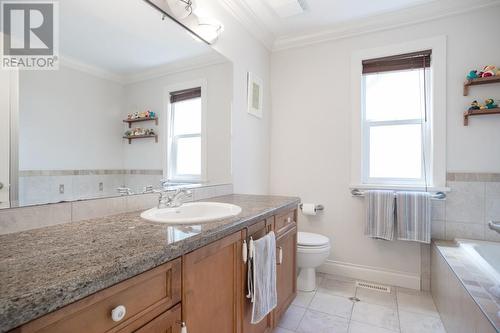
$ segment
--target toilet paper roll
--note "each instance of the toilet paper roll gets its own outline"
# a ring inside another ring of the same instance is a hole
[[[315,209],[316,205],[311,203],[304,203],[302,206],[302,211],[304,215],[316,215],[316,211]]]

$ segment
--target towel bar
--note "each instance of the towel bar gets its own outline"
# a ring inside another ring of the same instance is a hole
[[[436,192],[431,195],[431,198],[435,200],[445,200],[446,198],[446,193],[442,192]],[[357,189],[351,189],[351,195],[357,197],[361,197],[365,196],[365,192],[361,190]]]

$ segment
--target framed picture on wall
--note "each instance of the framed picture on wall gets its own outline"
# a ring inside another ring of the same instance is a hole
[[[248,78],[247,82],[248,86],[248,91],[247,95],[248,101],[248,113],[249,113],[259,118],[263,118],[263,81],[259,77],[252,73],[248,71]]]

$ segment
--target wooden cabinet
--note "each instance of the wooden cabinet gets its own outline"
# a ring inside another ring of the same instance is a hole
[[[291,228],[297,225],[297,212],[296,210],[293,210],[277,215],[275,219],[275,232],[278,237],[286,232]]]
[[[136,333],[181,333],[181,305],[179,304],[172,309],[162,314],[144,326],[139,329],[134,332]]]
[[[242,280],[241,276],[242,246],[241,232],[236,233],[183,256],[183,283],[182,316],[186,324],[189,333],[241,333],[241,305],[243,294]]]
[[[296,210],[293,210],[268,218],[242,230],[153,269],[108,288],[17,328],[13,332],[20,333],[181,333],[181,320],[185,322],[189,333],[272,333],[273,329],[296,295],[296,243],[297,239]],[[251,324],[252,305],[246,297],[246,283],[247,265],[243,262],[242,251],[243,240],[251,236],[255,241],[273,230],[276,234],[277,254],[277,285],[278,303],[277,308],[258,324]],[[122,306],[127,310],[118,319],[112,316],[112,311]]]
[[[252,305],[249,299],[245,298],[248,291],[246,287],[247,283],[247,265],[242,261],[241,267],[242,271],[242,282],[245,287],[243,290],[243,299],[242,306],[243,310],[242,333],[271,333],[273,329],[273,317],[272,313],[270,314],[258,324],[251,324],[252,310]],[[264,236],[269,232],[273,230],[274,217],[257,223],[249,227],[248,230],[244,230],[242,234],[245,239],[249,239],[251,237],[256,240]]]
[[[131,332],[147,323],[163,312],[181,301],[181,260],[177,259],[94,294],[38,319],[28,323],[16,329],[15,332],[60,333],[76,333]],[[112,311],[119,306],[123,306],[125,310],[123,318],[112,320]]]
[[[297,269],[296,264],[297,238],[297,229],[296,225],[291,225],[286,232],[277,237],[277,246],[277,288],[278,304],[275,313],[275,323],[277,324],[286,310],[292,302],[296,295],[297,288],[296,283],[296,273]]]

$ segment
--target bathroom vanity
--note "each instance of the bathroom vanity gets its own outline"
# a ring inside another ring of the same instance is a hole
[[[297,198],[269,196],[231,195],[207,200],[238,205],[242,208],[241,214],[232,218],[196,225],[172,225],[150,222],[140,218],[140,211],[0,236],[0,251],[6,254],[0,263],[1,297],[0,332],[101,332],[180,332],[184,322],[189,333],[211,333],[270,332],[296,295],[296,270]],[[250,238],[257,239],[274,230],[277,240],[277,282],[278,304],[276,309],[257,325],[250,324],[251,304],[246,297],[246,266],[242,257],[243,240]]]

